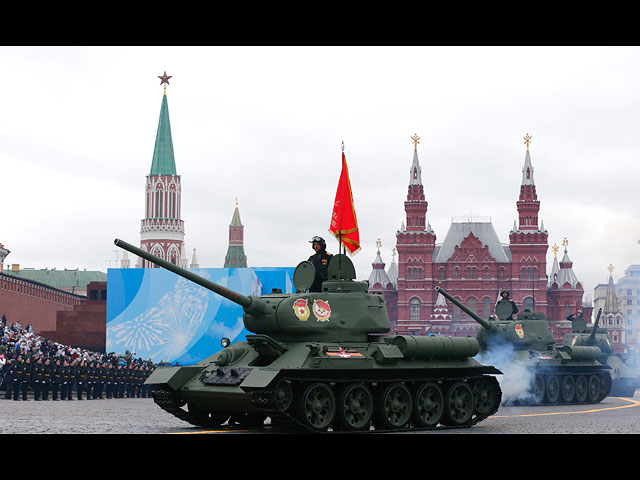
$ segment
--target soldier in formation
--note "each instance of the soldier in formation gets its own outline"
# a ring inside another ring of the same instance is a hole
[[[33,393],[33,400],[73,400],[73,391],[78,399],[151,398],[151,387],[143,384],[155,368],[155,364],[149,360],[135,359],[128,351],[126,356],[117,355],[113,353],[105,354],[64,346],[36,336],[32,333],[13,323],[10,327],[0,325],[0,391],[4,391],[4,399],[29,400],[28,393]]]

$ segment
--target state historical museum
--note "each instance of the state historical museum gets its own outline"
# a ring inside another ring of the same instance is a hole
[[[398,275],[383,282],[370,281],[370,291],[378,291],[385,295],[393,330],[398,333],[425,335],[475,336],[480,325],[434,290],[439,285],[484,319],[493,314],[500,289],[508,289],[520,312],[526,309],[545,313],[551,322],[556,338],[562,338],[572,327],[565,317],[579,309],[583,310],[585,319],[590,319],[592,307],[582,307],[583,288],[573,272],[565,241],[564,257],[558,263],[557,254],[558,247],[554,245],[554,260],[550,275],[547,275],[548,234],[539,218],[540,202],[537,197],[529,146],[531,138],[528,134],[525,138],[526,149],[519,196],[516,202],[518,220],[509,233],[509,244],[502,244],[489,218],[454,218],[442,242],[438,244],[436,233],[426,219],[428,204],[425,198],[417,149],[419,137],[413,136],[414,149],[405,208],[406,218],[396,236],[398,263],[389,269]],[[372,267],[379,276],[383,267],[379,255]]]

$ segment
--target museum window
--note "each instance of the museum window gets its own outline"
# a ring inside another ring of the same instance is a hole
[[[491,306],[490,299],[486,297],[483,300],[483,316],[486,320],[491,314],[491,310],[490,312]]]
[[[414,321],[416,320],[420,320],[420,300],[416,298],[412,298],[410,302],[410,320]]]

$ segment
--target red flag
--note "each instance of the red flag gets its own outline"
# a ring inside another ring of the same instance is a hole
[[[342,156],[342,170],[335,199],[330,228],[329,230],[342,244],[349,252],[353,257],[360,249],[359,232],[351,188],[346,160],[345,156],[343,151]]]

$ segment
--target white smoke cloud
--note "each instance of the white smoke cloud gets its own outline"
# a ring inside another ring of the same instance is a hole
[[[502,344],[498,346],[494,346],[478,355],[477,360],[484,364],[492,365],[499,369],[503,374],[495,376],[500,384],[502,392],[502,404],[527,403],[531,396],[531,390],[534,382],[535,374],[532,363],[527,356],[519,356],[511,344]]]

